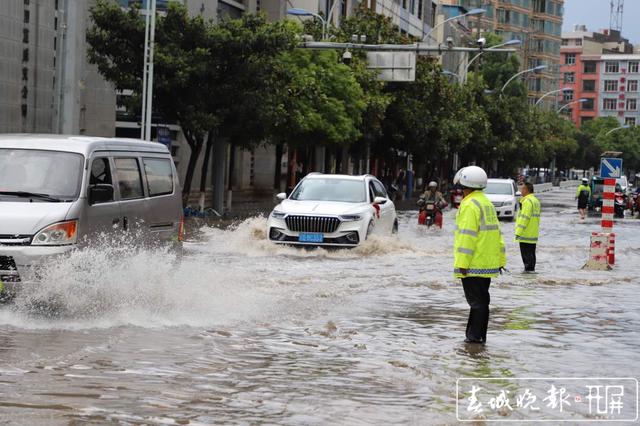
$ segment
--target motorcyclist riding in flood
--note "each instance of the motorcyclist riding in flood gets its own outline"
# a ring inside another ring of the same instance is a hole
[[[435,215],[435,224],[441,229],[443,220],[442,215],[442,209],[448,205],[441,192],[437,190],[438,186],[437,182],[431,181],[428,185],[428,189],[422,194],[419,200],[420,210],[419,223],[423,224],[426,218],[425,204],[432,202],[435,206],[436,210]]]

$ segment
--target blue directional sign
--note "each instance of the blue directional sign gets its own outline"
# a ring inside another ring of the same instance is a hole
[[[617,178],[621,177],[622,173],[622,158],[601,158],[600,173],[600,177],[605,178]]]

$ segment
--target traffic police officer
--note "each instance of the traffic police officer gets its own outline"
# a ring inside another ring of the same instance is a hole
[[[534,189],[533,184],[527,182],[521,187],[522,198],[520,202],[521,208],[517,219],[515,231],[515,241],[519,242],[521,254],[526,272],[534,272],[536,263],[536,247],[538,242],[541,207],[539,200],[533,195]]]
[[[454,276],[461,279],[466,299],[470,307],[470,311],[466,331],[465,343],[485,343],[489,317],[489,309],[490,297],[489,290],[491,278],[497,276],[506,265],[505,245],[501,233],[495,208],[482,191],[487,186],[487,173],[481,168],[474,165],[460,169],[454,178],[454,184],[459,184],[463,187],[464,197],[456,217],[456,227],[454,245]]]

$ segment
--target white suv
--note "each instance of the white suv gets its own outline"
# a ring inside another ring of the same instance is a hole
[[[312,173],[304,178],[294,189],[289,197],[283,193],[276,195],[281,201],[270,214],[267,224],[268,239],[274,243],[302,245],[353,247],[363,242],[372,232],[386,234],[397,233],[398,222],[394,204],[389,198],[384,187],[380,181],[371,175],[355,176]]]
[[[498,218],[505,218],[511,221],[515,217],[518,209],[518,200],[521,194],[517,189],[515,181],[512,179],[488,179],[487,187],[483,190],[485,194],[495,207]]]

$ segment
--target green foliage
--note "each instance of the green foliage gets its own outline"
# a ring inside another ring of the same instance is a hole
[[[613,151],[622,152],[623,163],[624,169],[640,170],[640,127],[636,126],[626,129],[611,130],[621,127],[618,120],[614,117],[600,117],[583,124],[577,137],[580,144],[580,151],[583,160],[586,167],[597,167],[599,160],[601,154],[607,151]]]

